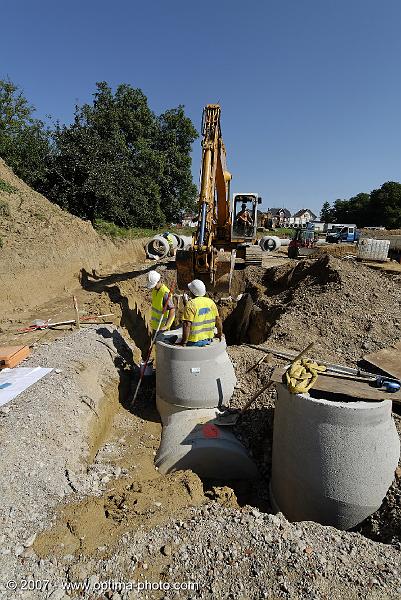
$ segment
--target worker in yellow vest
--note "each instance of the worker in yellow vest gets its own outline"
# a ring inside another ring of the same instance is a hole
[[[151,328],[154,333],[159,328],[160,319],[161,321],[159,331],[166,331],[170,329],[175,317],[175,309],[173,301],[170,295],[170,290],[161,280],[161,274],[153,270],[148,272],[148,280],[146,285],[147,289],[152,290]],[[163,309],[167,302],[167,307],[163,315]]]
[[[172,257],[175,256],[175,251],[174,244],[175,240],[173,235],[169,232],[164,232],[162,235],[167,241],[169,245],[169,249],[168,256]]]
[[[193,280],[188,286],[191,296],[184,309],[183,318],[183,330],[182,341],[179,343],[184,346],[193,346],[202,347],[210,344],[215,336],[214,329],[217,328],[217,336],[221,342],[223,332],[222,329],[222,322],[216,305],[212,299],[205,297],[206,291],[204,283],[200,280]]]

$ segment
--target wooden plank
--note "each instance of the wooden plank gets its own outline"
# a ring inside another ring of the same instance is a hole
[[[372,387],[367,383],[345,379],[328,377],[323,374],[319,374],[318,378],[313,387],[313,389],[358,399],[363,400],[380,400],[389,399],[397,403],[401,402],[401,390],[395,393],[391,393]],[[282,382],[282,378],[285,371],[285,367],[277,367],[273,372],[271,379],[275,382]]]
[[[30,355],[30,350],[28,346],[23,345],[19,346],[10,346],[0,347],[0,369],[7,368],[12,368],[16,366],[22,362],[26,358]]]
[[[393,347],[386,348],[374,353],[364,356],[364,360],[380,369],[389,375],[395,378],[401,379],[401,339],[392,346]]]

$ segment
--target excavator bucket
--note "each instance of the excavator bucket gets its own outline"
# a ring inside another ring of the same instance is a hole
[[[192,250],[178,250],[176,254],[177,284],[178,289],[182,290],[186,290],[188,285],[193,279],[201,279],[205,284],[208,291],[215,292],[221,292],[229,294],[231,285],[232,275],[235,264],[235,252],[217,252],[214,261],[213,280],[209,271],[204,273],[200,272],[194,272],[194,255]]]
[[[233,272],[235,265],[235,252],[218,252],[215,259],[215,270],[214,285],[210,285],[210,290],[220,293],[225,293],[230,294],[231,283]]]
[[[195,278],[194,274],[193,263],[193,252],[190,250],[177,250],[176,255],[177,284],[177,288],[181,290],[186,290],[189,283]]]

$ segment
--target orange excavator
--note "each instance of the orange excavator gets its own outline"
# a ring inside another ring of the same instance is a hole
[[[177,250],[176,259],[178,288],[184,289],[193,278],[201,279],[210,290],[217,291],[229,291],[233,272],[235,266],[262,265],[262,252],[260,247],[256,245],[257,209],[262,200],[256,193],[248,193],[234,194],[232,206],[230,202],[230,182],[232,178],[226,167],[226,151],[222,137],[220,123],[221,107],[216,104],[209,104],[204,108],[202,123],[202,159],[200,177],[200,188],[198,204],[198,218],[190,250]]]

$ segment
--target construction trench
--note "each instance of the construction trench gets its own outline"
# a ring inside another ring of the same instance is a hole
[[[274,414],[277,397],[275,388],[266,391],[232,428],[222,428],[222,436],[216,438],[213,427],[206,432],[207,449],[204,455],[189,459],[184,442],[201,422],[201,428],[213,418],[216,408],[224,404],[239,409],[268,381],[274,369],[287,363],[252,346],[264,345],[301,350],[312,337],[316,341],[312,354],[323,360],[356,365],[362,344],[370,344],[370,351],[392,343],[400,326],[398,292],[392,278],[380,280],[388,298],[377,298],[377,310],[369,322],[362,302],[347,316],[347,304],[353,304],[353,287],[364,281],[368,297],[372,292],[368,284],[379,277],[376,273],[356,275],[357,266],[325,255],[318,259],[264,268],[252,267],[238,273],[236,300],[224,297],[217,302],[224,322],[227,352],[219,350],[221,365],[211,356],[214,377],[228,376],[219,389],[207,390],[209,378],[188,386],[180,375],[174,389],[166,367],[171,359],[156,355],[156,374],[145,378],[135,405],[132,400],[138,377],[138,365],[145,356],[150,340],[148,329],[149,295],[144,286],[147,272],[154,265],[143,265],[133,270],[105,277],[82,271],[81,286],[91,297],[80,306],[88,312],[115,313],[117,328],[105,325],[74,333],[69,337],[71,349],[82,346],[84,335],[92,340],[85,353],[97,347],[99,367],[88,366],[83,358],[77,358],[77,373],[85,388],[87,447],[79,456],[80,467],[65,469],[69,492],[62,501],[52,504],[53,521],[38,531],[32,546],[24,550],[27,562],[36,555],[43,568],[64,571],[66,580],[75,581],[97,571],[105,579],[110,565],[117,565],[121,577],[152,580],[171,577],[172,560],[169,541],[156,551],[146,545],[149,560],[128,550],[143,535],[149,539],[170,522],[179,524],[213,505],[228,511],[255,511],[255,515],[272,515],[283,503],[279,481],[288,491],[293,483],[288,478],[291,466],[276,474],[273,502],[280,497],[279,506],[272,506],[271,479]],[[387,471],[384,480],[374,485],[386,498],[379,509],[376,496],[356,526],[349,520],[335,523],[339,530],[352,528],[357,536],[401,548],[400,483],[398,477],[385,495],[394,477]],[[294,504],[285,507],[290,520],[314,521],[307,509],[314,504],[321,508],[325,504],[322,498],[311,498],[305,513],[298,495],[293,515]],[[391,413],[386,407],[381,434],[393,439],[394,454],[383,462],[389,472],[398,458],[395,433],[390,424]],[[108,384],[101,383],[102,392],[94,392],[93,383],[91,369],[99,369],[109,360]],[[308,438],[302,430],[302,413],[291,423],[282,425],[294,438]],[[176,278],[172,261],[157,265],[168,285]],[[333,314],[354,322],[351,334],[342,336],[342,325],[333,323]],[[194,351],[166,345],[161,350],[169,355]],[[172,407],[180,394],[189,400],[189,406]],[[213,399],[208,406],[196,404],[200,396]],[[177,293],[177,324],[182,310],[181,299]],[[394,422],[400,434],[401,424],[394,405]],[[379,316],[391,305],[385,324]],[[50,344],[41,360],[49,363]],[[294,448],[282,447],[284,455],[294,453]],[[350,447],[351,459],[358,455],[359,449]],[[197,410],[202,419],[192,421]],[[174,464],[179,471],[168,472]],[[367,334],[360,338],[362,328]]]

